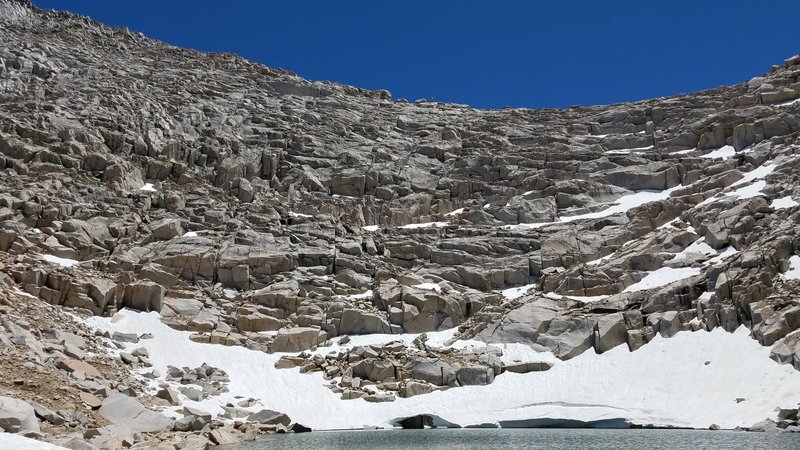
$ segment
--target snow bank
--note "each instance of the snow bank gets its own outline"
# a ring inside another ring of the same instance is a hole
[[[569,299],[583,302],[584,303],[588,303],[601,301],[607,299],[609,295],[586,296],[568,295],[563,295],[551,292],[544,295],[549,298],[554,300]]]
[[[734,247],[729,245],[719,250],[717,255],[706,262],[707,265],[712,265],[722,261],[723,260],[738,253],[738,251]]]
[[[686,268],[679,268],[663,267],[651,272],[640,281],[626,288],[623,292],[633,292],[660,287],[671,283],[680,280],[696,275],[700,274],[701,270],[697,268],[690,267]]]
[[[65,448],[51,444],[33,439],[27,438],[18,434],[6,433],[0,431],[0,449],[29,450],[43,450],[63,449]]]
[[[743,178],[736,182],[730,186],[733,187],[746,184],[761,178],[763,178],[770,174],[777,168],[777,164],[770,162],[756,168],[749,172],[745,173]]]
[[[71,267],[80,262],[74,259],[62,258],[53,255],[45,255],[41,258],[44,260],[64,267]]]
[[[745,173],[743,178],[730,185],[729,188],[733,188],[740,187],[733,191],[720,194],[716,196],[707,198],[702,202],[695,206],[697,207],[704,206],[715,202],[727,196],[734,196],[740,199],[744,199],[753,197],[764,194],[763,190],[766,186],[766,182],[761,179],[772,173],[778,165],[770,161],[750,171]]]
[[[669,198],[670,194],[683,186],[677,186],[670,189],[660,191],[646,190],[638,191],[633,194],[619,198],[612,206],[603,210],[596,212],[573,216],[569,216],[560,218],[560,222],[570,222],[575,220],[607,217],[608,216],[619,213],[625,213],[631,209],[635,208],[650,202],[663,200]]]
[[[373,294],[373,290],[368,290],[364,292],[359,294],[353,294],[345,296],[344,297],[349,300],[353,300],[364,299],[372,298]]]
[[[800,256],[794,255],[789,258],[789,269],[785,273],[781,274],[781,278],[785,280],[800,280]]]
[[[605,154],[614,155],[618,155],[635,153],[653,150],[654,146],[650,145],[652,146],[638,147],[639,148],[619,149],[606,151]]]
[[[740,199],[744,199],[751,198],[756,196],[763,195],[763,190],[766,186],[766,181],[761,180],[740,188],[728,195],[737,196]]]
[[[558,221],[554,222],[528,223],[504,226],[505,229],[522,229],[539,228],[548,225],[571,222],[576,220],[587,219],[593,219],[607,217],[619,213],[625,213],[631,209],[638,207],[647,203],[667,199],[671,193],[683,187],[679,185],[675,187],[661,191],[647,190],[638,191],[630,195],[624,196],[616,200],[612,205],[605,209],[595,212],[571,216],[560,217]]]
[[[776,209],[784,209],[789,208],[800,205],[797,201],[796,201],[790,196],[786,196],[781,198],[773,200],[771,206]]]
[[[794,100],[788,101],[781,103],[779,103],[772,106],[779,107],[787,107],[795,104],[799,102],[800,102],[800,99],[796,99]]]
[[[444,227],[449,224],[446,222],[427,222],[425,223],[421,223],[411,224],[405,225],[399,228],[408,229],[424,228],[433,227]]]
[[[528,285],[506,289],[501,292],[505,299],[512,300],[521,297],[527,293],[531,289],[535,288],[537,284]]]
[[[701,155],[701,158],[718,159],[716,158],[727,159],[733,157],[736,153],[734,147],[729,145],[726,145],[705,155]]]
[[[411,287],[415,287],[424,290],[432,290],[438,293],[442,292],[441,291],[441,287],[437,284],[428,282],[429,283],[422,283]]]
[[[123,310],[118,314],[122,318],[113,324],[109,318],[93,317],[87,320],[88,325],[110,331],[151,333],[154,338],[125,346],[146,346],[155,369],[165,374],[167,365],[196,367],[205,362],[228,371],[230,378],[230,392],[203,401],[186,403],[216,413],[222,412],[220,405],[237,401],[236,396],[258,398],[261,402],[253,409],[268,408],[285,412],[294,420],[318,430],[360,428],[365,425],[388,426],[393,418],[426,413],[463,425],[541,418],[560,418],[586,421],[625,418],[635,423],[703,428],[715,422],[724,428],[750,425],[774,414],[775,406],[791,407],[800,402],[800,374],[789,365],[780,365],[769,359],[769,350],[750,338],[748,330],[742,327],[731,335],[718,328],[711,332],[682,332],[670,339],[658,337],[633,354],[624,345],[598,355],[590,351],[568,361],[559,362],[549,371],[524,374],[505,373],[488,386],[461,387],[387,403],[370,403],[360,400],[343,401],[326,387],[321,373],[300,374],[298,369],[273,369],[281,354],[267,354],[243,348],[194,343],[189,340],[190,333],[173,330],[160,322],[158,314]],[[414,335],[353,336],[350,344],[409,339]],[[537,356],[534,351],[514,345],[506,348],[511,358]],[[429,342],[444,340],[451,332],[429,333]],[[481,343],[465,343],[459,345],[486,345]]]
[[[614,252],[610,254],[594,260],[586,262],[586,265],[589,266],[594,265],[598,265],[610,260],[614,257],[616,252]]]
[[[697,255],[697,254],[710,256],[712,255],[716,256],[718,252],[705,243],[705,238],[700,238],[688,246],[682,251],[676,254],[674,260],[681,260],[686,259],[693,255]]]

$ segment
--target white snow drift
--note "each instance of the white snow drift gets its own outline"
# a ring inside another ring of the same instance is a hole
[[[189,340],[190,333],[173,330],[160,322],[158,314],[122,310],[114,324],[109,318],[93,317],[86,320],[89,325],[102,329],[152,334],[154,338],[126,346],[146,346],[155,369],[165,374],[167,365],[195,367],[205,362],[228,372],[231,381],[228,393],[199,402],[185,402],[217,414],[221,412],[220,405],[236,401],[237,396],[261,399],[255,409],[264,407],[285,412],[294,420],[318,430],[360,428],[365,425],[386,426],[395,418],[427,413],[463,425],[541,418],[560,418],[587,421],[624,418],[636,423],[704,428],[715,422],[725,428],[750,425],[774,414],[775,406],[791,407],[800,402],[800,374],[789,365],[779,365],[768,358],[769,350],[750,338],[745,327],[730,335],[720,328],[711,332],[681,333],[670,339],[657,338],[632,354],[624,345],[598,355],[589,351],[569,361],[557,362],[550,371],[525,374],[504,373],[489,386],[456,388],[388,403],[371,403],[360,400],[342,400],[326,387],[321,373],[300,374],[298,369],[273,369],[280,354],[267,354],[242,348],[194,343]],[[355,342],[375,342],[379,339],[408,341],[414,335],[390,336],[353,337]],[[528,357],[533,352],[514,345],[510,351]],[[449,333],[430,333],[431,341],[442,341]],[[486,345],[481,343],[463,343],[459,345]],[[549,354],[532,354],[550,358]]]

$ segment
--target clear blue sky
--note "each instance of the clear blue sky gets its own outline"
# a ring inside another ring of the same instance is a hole
[[[478,107],[560,107],[612,103],[683,93],[734,83],[768,72],[771,66],[800,51],[800,0],[743,1],[735,0],[594,1],[554,0],[550,1],[430,0],[294,0],[272,1],[175,0],[33,0],[40,7],[66,10],[87,15],[108,25],[125,27],[182,47],[235,53],[272,67],[285,68],[313,80],[330,80],[372,89],[389,89],[395,98],[423,98],[462,103]]]

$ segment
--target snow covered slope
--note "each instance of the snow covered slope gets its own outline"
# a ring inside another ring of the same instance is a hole
[[[370,403],[360,400],[344,401],[325,387],[321,374],[300,374],[298,369],[278,370],[273,367],[281,354],[266,354],[239,347],[199,344],[189,340],[189,333],[174,330],[161,323],[157,314],[123,310],[114,324],[109,318],[91,317],[88,325],[110,331],[151,333],[155,338],[140,341],[149,351],[154,368],[164,373],[167,365],[195,367],[205,362],[228,371],[231,381],[229,393],[197,403],[184,403],[218,413],[220,404],[237,401],[236,396],[259,398],[261,407],[284,411],[295,421],[317,429],[347,429],[368,426],[388,426],[391,419],[425,413],[462,425],[542,418],[553,418],[592,421],[624,418],[636,424],[704,428],[715,422],[724,428],[750,425],[773,415],[776,405],[794,406],[800,401],[800,374],[789,365],[779,365],[768,358],[769,348],[763,347],[748,336],[748,330],[742,327],[731,335],[718,328],[710,332],[683,332],[669,339],[658,337],[636,352],[629,352],[625,346],[619,346],[601,355],[587,352],[569,361],[559,362],[549,371],[525,374],[504,373],[489,386],[452,389],[386,403]],[[381,335],[358,338],[358,344],[380,341]],[[384,336],[385,341],[398,338]]]

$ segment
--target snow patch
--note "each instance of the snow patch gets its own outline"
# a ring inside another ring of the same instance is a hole
[[[773,106],[778,107],[785,107],[793,105],[799,102],[800,102],[800,98],[798,99],[797,99],[773,105]]]
[[[458,215],[464,212],[465,208],[460,208],[445,214],[445,216],[450,217]]]
[[[344,296],[346,299],[350,300],[354,300],[372,298],[373,294],[373,290],[368,290],[364,292],[359,294],[355,294]]]
[[[513,300],[523,296],[530,290],[536,287],[535,283],[518,287],[510,288],[506,289],[501,292],[504,297],[508,300]]]
[[[140,191],[155,192],[156,190],[153,184],[151,183],[145,183],[140,189]]]
[[[731,185],[731,187],[740,186],[765,177],[771,173],[777,168],[777,164],[769,162],[754,169],[749,172],[745,173],[743,178],[736,182]]]
[[[738,251],[732,246],[727,246],[717,252],[717,256],[707,261],[706,264],[712,265],[738,253]]]
[[[781,275],[781,278],[785,280],[800,280],[800,256],[794,255],[789,258],[789,269]]]
[[[614,257],[616,252],[614,252],[610,254],[594,260],[590,261],[584,264],[591,266],[594,265],[598,265],[610,260]]]
[[[426,228],[431,227],[444,227],[449,224],[446,222],[425,222],[427,223],[422,223],[410,224],[402,226],[401,228],[406,229]]]
[[[441,291],[441,287],[437,284],[433,283],[422,283],[411,287],[414,287],[425,290],[432,290],[438,293],[442,292]]]
[[[674,282],[700,274],[701,270],[698,268],[679,268],[663,267],[651,272],[640,281],[626,288],[623,292],[635,292],[648,289],[651,289],[667,285]]]
[[[93,317],[85,320],[90,326],[108,331],[137,332],[148,331],[154,337],[125,347],[143,346],[148,349],[153,368],[165,374],[167,365],[196,367],[204,362],[224,369],[230,376],[229,392],[196,403],[197,408],[219,414],[226,403],[237,403],[241,397],[260,399],[255,409],[267,408],[287,413],[293,420],[317,430],[361,428],[365,425],[388,427],[394,418],[425,413],[462,425],[542,418],[559,418],[586,421],[623,417],[637,424],[706,428],[713,422],[726,429],[747,426],[774,415],[775,406],[795,405],[800,402],[800,374],[789,365],[780,365],[769,359],[770,349],[751,339],[745,326],[730,334],[718,327],[712,331],[682,332],[668,339],[659,336],[633,353],[624,344],[598,355],[589,350],[569,361],[559,361],[551,370],[526,374],[504,373],[488,386],[466,386],[384,403],[371,403],[360,400],[342,400],[323,385],[327,383],[320,372],[300,374],[298,369],[273,369],[281,354],[268,354],[238,347],[195,343],[189,340],[190,332],[174,330],[160,322],[158,314],[122,310],[115,324],[109,318]],[[508,358],[550,358],[548,354],[537,354],[518,346],[507,346]],[[455,332],[428,333],[429,342],[445,340]],[[412,335],[386,335],[383,339],[408,341]],[[353,341],[375,341],[375,336],[352,336]],[[478,347],[484,343],[465,343]]]
[[[800,205],[797,201],[796,201],[790,196],[786,196],[781,198],[773,200],[771,206],[776,209],[784,209],[789,208]]]
[[[368,225],[361,228],[365,231],[372,232],[378,231],[377,230],[379,229],[379,225]]]
[[[708,256],[713,255],[717,256],[717,251],[712,248],[704,242],[704,238],[700,238],[688,246],[682,251],[676,254],[674,260],[679,260],[686,259],[693,255],[699,254]]]
[[[766,181],[761,180],[740,188],[736,190],[729,195],[735,196],[741,199],[751,198],[756,196],[763,195],[763,190],[766,186]]]
[[[620,155],[646,151],[652,150],[655,147],[651,145],[651,146],[642,147],[636,148],[624,149],[610,150],[605,152],[605,154],[614,155]]]
[[[307,214],[298,213],[291,211],[290,210],[289,215],[290,217],[299,218],[311,218],[314,216]]]
[[[576,220],[601,218],[613,215],[619,213],[625,213],[631,209],[638,207],[647,203],[667,199],[671,193],[683,187],[679,185],[675,187],[661,191],[647,190],[636,191],[634,194],[624,196],[618,199],[609,207],[600,211],[578,215],[561,217],[558,222],[527,223],[503,226],[506,229],[528,229],[539,228],[548,225],[571,222]]]
[[[699,299],[704,300],[710,300],[714,294],[713,292],[706,291],[699,296]]]
[[[584,303],[588,303],[601,301],[607,299],[610,295],[585,296],[567,295],[563,295],[551,292],[545,294],[545,296],[551,299],[556,300],[560,300],[564,298],[582,302]]]
[[[63,258],[58,257],[53,255],[45,255],[41,258],[44,260],[61,266],[62,267],[71,267],[79,263],[79,261],[73,259]]]
[[[702,156],[701,154],[701,158],[718,159],[716,158],[727,159],[733,157],[736,153],[734,147],[729,145],[727,145]]]
[[[0,432],[0,448],[4,449],[25,450],[42,450],[65,449],[65,447],[58,446],[12,433]]]
[[[612,206],[603,210],[596,212],[573,216],[569,216],[560,218],[560,222],[570,222],[575,220],[597,218],[605,217],[619,213],[625,213],[629,210],[651,202],[663,200],[669,198],[670,194],[682,187],[680,185],[669,189],[661,191],[646,190],[638,191],[633,194],[619,198]]]
[[[183,234],[182,237],[197,237],[198,235],[198,233],[193,231],[190,231]]]
[[[12,291],[16,294],[22,296],[33,299],[38,300],[39,300],[39,297],[37,297],[22,290],[15,286]]]

